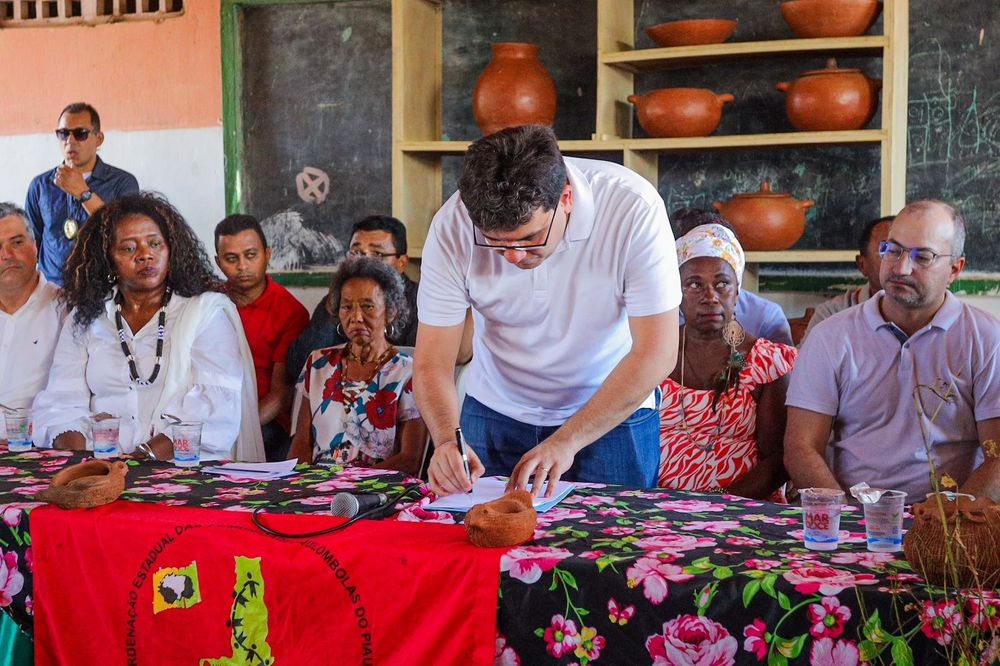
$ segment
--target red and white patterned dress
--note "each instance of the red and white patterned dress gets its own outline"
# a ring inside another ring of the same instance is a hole
[[[739,385],[719,399],[715,410],[710,409],[714,391],[687,388],[668,378],[660,385],[663,395],[660,410],[660,463],[658,485],[665,488],[693,491],[702,491],[729,486],[756,466],[759,456],[755,436],[757,421],[753,391],[760,385],[770,383],[790,372],[797,356],[797,348],[761,339],[755,342],[741,371]],[[689,432],[684,430],[684,412]]]

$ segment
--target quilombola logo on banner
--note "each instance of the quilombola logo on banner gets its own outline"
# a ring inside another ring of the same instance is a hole
[[[227,525],[180,524],[151,543],[129,586],[125,650],[129,666],[142,664],[142,627],[156,628],[158,616],[162,614],[191,613],[190,626],[201,632],[216,632],[229,634],[232,654],[220,656],[193,655],[201,666],[273,666],[276,662],[274,652],[282,653],[269,639],[269,612],[267,604],[268,574],[282,579],[288,589],[288,599],[283,600],[283,609],[300,596],[291,592],[290,580],[318,582],[315,577],[320,567],[304,572],[294,550],[305,549],[314,554],[343,590],[351,606],[361,664],[376,664],[370,621],[364,606],[358,584],[334,554],[324,545],[312,539],[297,541],[279,540],[249,528]],[[257,554],[227,555],[217,551],[209,553],[197,545],[208,543],[203,532],[223,530],[231,534],[234,529],[252,534],[260,545],[256,548],[245,545],[238,547],[244,551],[257,551]],[[232,599],[229,617],[207,618],[202,603],[204,594],[218,595],[222,586]],[[186,541],[196,545],[195,551],[205,553],[182,565],[160,566],[169,550]],[[229,561],[229,577],[219,575],[222,560]],[[277,567],[291,569],[291,562],[296,562],[295,570],[283,577]],[[323,609],[324,616],[331,610],[326,604]],[[329,625],[334,619],[327,617],[323,624]]]

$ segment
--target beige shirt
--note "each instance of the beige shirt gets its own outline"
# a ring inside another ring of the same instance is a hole
[[[34,398],[46,385],[55,348],[65,316],[64,309],[58,301],[60,290],[56,285],[47,281],[43,274],[39,274],[38,284],[27,301],[11,315],[0,310],[0,404],[15,408],[29,408]],[[6,430],[0,418],[0,437],[6,438]]]

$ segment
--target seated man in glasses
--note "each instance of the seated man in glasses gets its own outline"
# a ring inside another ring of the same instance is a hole
[[[889,227],[895,216],[887,216],[868,222],[863,229],[858,242],[859,253],[855,259],[858,269],[867,280],[867,284],[853,288],[820,304],[815,310],[803,335],[803,342],[818,324],[834,314],[864,302],[882,289],[879,274],[881,259],[879,248],[887,238]]]
[[[58,166],[35,177],[30,184],[26,199],[25,209],[34,227],[38,246],[38,266],[49,282],[62,286],[62,271],[79,229],[100,207],[126,194],[138,193],[139,188],[136,178],[128,172],[104,163],[96,153],[104,141],[99,114],[90,104],[74,103],[67,106],[60,115],[55,133],[59,141],[63,160]]]
[[[789,408],[783,462],[797,487],[845,488],[865,481],[873,487],[906,491],[908,502],[922,501],[948,475],[965,492],[1000,500],[1000,463],[994,442],[1000,441],[1000,322],[989,315],[956,299],[947,289],[964,268],[965,223],[954,207],[939,201],[919,201],[906,206],[891,223],[887,240],[880,245],[882,291],[859,306],[837,313],[818,325],[805,342],[792,372],[786,402]],[[931,482],[931,461],[938,479]]]
[[[428,474],[434,492],[449,494],[468,490],[481,473],[511,475],[510,486],[551,494],[558,479],[614,483],[640,487],[655,487],[659,460],[657,386],[674,368],[678,344],[678,308],[681,298],[676,252],[663,200],[650,183],[622,166],[607,162],[563,157],[551,129],[536,124],[505,129],[474,142],[466,152],[458,190],[435,215],[422,254],[418,339],[414,369],[414,396],[436,443]],[[473,308],[475,353],[467,377],[467,394],[461,412],[451,374],[467,308]],[[456,429],[460,426],[471,447],[467,474]]]

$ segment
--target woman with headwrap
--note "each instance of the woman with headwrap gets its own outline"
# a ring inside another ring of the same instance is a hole
[[[748,336],[734,316],[745,262],[743,251],[734,235],[723,226],[713,224],[698,226],[676,242],[683,297],[681,307],[686,323],[681,326],[679,360],[672,374],[662,384],[659,486],[668,488],[695,491],[721,491],[753,498],[771,497],[787,477],[782,462],[782,443],[786,419],[785,398],[787,378],[797,356],[796,348]]]

